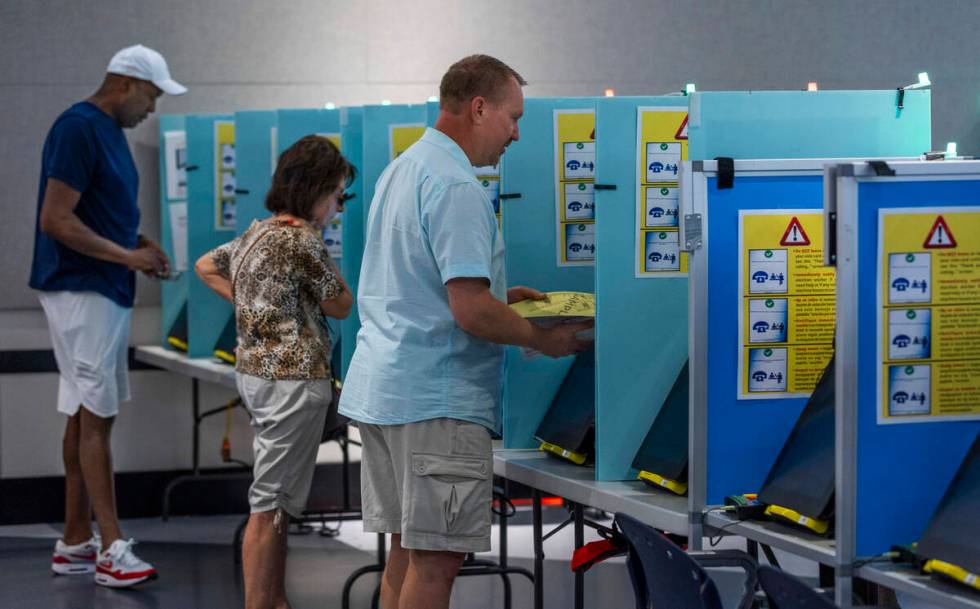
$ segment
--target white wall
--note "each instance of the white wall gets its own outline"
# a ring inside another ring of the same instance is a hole
[[[510,63],[528,79],[527,95],[593,95],[613,86],[619,95],[664,93],[681,89],[686,82],[696,82],[700,90],[799,89],[816,80],[823,89],[892,88],[912,82],[919,71],[928,70],[933,80],[934,149],[956,139],[963,154],[980,153],[980,70],[975,69],[980,45],[975,29],[980,20],[980,3],[971,1],[850,0],[688,0],[684,1],[506,0],[495,1],[296,0],[286,3],[251,0],[92,0],[8,0],[0,5],[0,206],[5,221],[0,222],[0,349],[46,348],[47,339],[34,296],[26,287],[32,244],[40,153],[45,133],[58,112],[94,91],[112,52],[139,41],[164,53],[176,78],[191,87],[188,96],[160,100],[158,112],[176,113],[347,104],[421,101],[437,92],[437,82],[447,65],[465,54],[485,51]],[[190,464],[177,447],[189,425],[189,407],[178,389],[184,381],[159,372],[135,373],[134,388],[142,399],[132,414],[121,414],[116,453],[123,469],[167,469]],[[57,454],[58,419],[53,412],[53,376],[0,375],[0,477],[57,473],[61,465],[35,454]],[[153,119],[129,134],[141,176],[140,204],[147,233],[158,234],[157,124]],[[134,342],[155,342],[158,286],[141,282]],[[220,429],[205,440],[205,446],[218,446]],[[237,433],[247,435],[242,416]]]

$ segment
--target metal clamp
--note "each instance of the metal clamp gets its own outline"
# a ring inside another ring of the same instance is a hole
[[[692,252],[703,248],[702,216],[698,213],[693,214],[685,214],[684,219],[684,223],[685,251]]]

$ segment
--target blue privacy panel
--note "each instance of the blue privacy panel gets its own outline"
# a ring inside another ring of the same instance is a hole
[[[278,153],[280,154],[295,142],[307,135],[317,134],[326,135],[337,135],[341,134],[340,109],[281,109],[277,111],[278,121]]]
[[[439,114],[439,101],[429,101],[425,102],[427,119],[426,122],[428,127],[434,127]]]
[[[220,120],[233,121],[234,115],[192,115],[186,117],[188,161],[188,261],[191,267],[200,256],[217,246],[234,238],[235,231],[216,231],[215,202],[215,121]],[[195,274],[191,273],[189,285],[188,323],[189,357],[211,357],[216,342],[227,322],[233,314],[232,306],[207,287]]]
[[[181,115],[161,115],[159,119],[159,141],[160,211],[160,242],[173,268],[175,264],[174,233],[172,223],[171,205],[186,205],[186,197],[169,197],[167,186],[168,172],[165,155],[166,151],[165,134],[169,132],[185,132],[185,117]],[[168,348],[167,337],[182,308],[186,307],[189,281],[189,274],[185,271],[175,281],[161,281],[161,343]]]
[[[280,155],[301,138],[308,135],[339,136],[341,132],[340,109],[281,109],[277,111],[277,150]],[[341,322],[332,318],[326,318],[332,339],[336,344],[338,337],[342,343],[341,330]]]
[[[365,204],[364,193],[363,160],[363,109],[359,107],[341,108],[340,115],[342,153],[357,169],[358,173],[353,183],[348,186],[347,194],[354,196],[346,201],[342,229],[342,237],[344,245],[344,255],[341,260],[341,271],[351,290],[356,296],[364,244],[364,221],[363,208]],[[360,324],[356,302],[348,318],[341,322],[341,368],[338,374],[343,378],[356,344],[356,337]]]
[[[277,151],[273,150],[274,140],[271,133],[277,124],[277,113],[271,109],[261,111],[240,111],[235,113],[237,170],[236,175],[238,190],[236,205],[237,233],[242,234],[254,221],[267,217],[269,213],[265,206],[265,198],[270,186]]]
[[[933,422],[879,425],[877,421],[876,385],[876,272],[878,252],[878,210],[884,208],[942,207],[950,210],[967,205],[980,206],[980,180],[946,181],[931,180],[915,182],[882,181],[860,183],[858,191],[858,318],[861,331],[858,337],[858,385],[856,509],[857,555],[872,556],[888,550],[891,544],[903,544],[917,541],[980,428],[980,421]]]
[[[898,111],[895,90],[879,91],[825,91],[813,92],[791,91],[725,92],[693,93],[690,98],[689,142],[691,160],[701,160],[724,156],[741,159],[810,158],[897,156],[915,156],[931,149],[931,99],[929,90],[914,90],[905,92],[904,110]]]
[[[590,98],[533,98],[525,100],[525,113],[519,123],[520,139],[512,144],[502,158],[501,173],[501,193],[521,196],[504,202],[503,233],[506,246],[506,273],[509,286],[524,285],[544,291],[594,291],[594,267],[558,267],[556,263],[556,218],[554,113],[555,109],[591,109],[596,101]],[[503,408],[503,437],[505,448],[525,448],[539,445],[533,436],[574,358],[553,359],[544,357],[529,360],[522,355],[520,348],[507,348]]]
[[[596,479],[617,480],[636,477],[630,464],[687,359],[688,315],[688,281],[686,277],[636,278],[636,245],[638,169],[637,146],[637,108],[645,106],[685,106],[686,99],[681,97],[638,97],[634,98],[602,98],[597,101],[597,137],[596,184],[616,185],[616,190],[595,190],[596,229],[595,289],[597,297],[596,356],[597,379],[596,384]]]
[[[398,125],[416,125],[425,126],[427,122],[427,111],[425,103],[414,105],[368,105],[363,108],[363,162],[364,202],[362,211],[365,222],[374,194],[375,184],[386,166],[392,161],[391,128]]]
[[[823,176],[768,177],[746,177],[737,175],[732,189],[718,190],[716,178],[707,179],[707,201],[708,217],[706,241],[708,245],[707,334],[707,500],[709,504],[720,504],[726,495],[758,492],[806,402],[805,398],[738,400],[738,359],[741,353],[738,335],[739,313],[739,211],[758,209],[823,209]]]

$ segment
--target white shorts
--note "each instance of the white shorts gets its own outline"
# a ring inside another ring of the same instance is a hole
[[[52,340],[53,348],[60,374],[58,398],[58,411],[70,416],[76,415],[80,406],[103,419],[118,415],[119,403],[131,399],[128,372],[128,347],[132,309],[120,306],[103,295],[93,292],[58,291],[54,292],[38,292],[40,302],[45,312]]]

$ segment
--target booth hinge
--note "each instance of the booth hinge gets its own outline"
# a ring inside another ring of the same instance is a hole
[[[186,165],[184,169],[185,169],[185,172],[195,171],[199,169],[199,165]]]
[[[828,229],[827,242],[827,257],[828,261],[831,266],[836,266],[837,258],[837,233],[836,229],[837,221],[837,211],[830,211],[827,216]]]
[[[599,184],[597,183],[593,185],[594,190],[608,190],[612,191],[617,189],[617,186],[613,184]]]
[[[701,214],[685,214],[684,219],[684,232],[685,242],[684,251],[692,252],[702,248],[703,244],[702,231],[702,218]]]
[[[521,199],[522,197],[521,193],[504,193],[499,195],[499,200],[506,200]]]
[[[235,189],[234,192],[237,195],[247,195],[251,192],[247,189]]]

